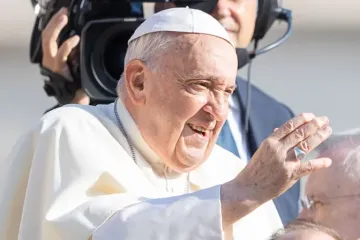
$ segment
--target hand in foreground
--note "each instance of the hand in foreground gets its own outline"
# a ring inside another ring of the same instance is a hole
[[[331,165],[331,160],[327,158],[322,158],[303,161],[298,160],[295,155],[294,148],[298,147],[307,154],[328,138],[331,134],[332,130],[329,125],[329,121],[327,117],[316,117],[310,113],[305,113],[295,117],[273,132],[268,138],[264,140],[246,167],[237,178],[237,182],[247,187],[251,187],[256,193],[256,200],[263,202],[270,200],[280,195],[288,189],[300,178],[320,169],[326,168]]]
[[[66,8],[62,8],[52,17],[45,28],[42,32],[42,50],[43,52],[42,65],[46,68],[52,71],[61,75],[70,81],[73,81],[67,64],[67,60],[71,52],[78,44],[80,40],[79,36],[75,35],[66,40],[59,48],[57,41],[61,31],[65,27],[68,22],[67,10]],[[76,93],[74,98],[71,103],[75,103],[80,104],[87,105],[90,103],[90,99],[82,89],[78,89]]]

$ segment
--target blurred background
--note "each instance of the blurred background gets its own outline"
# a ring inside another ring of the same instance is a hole
[[[360,127],[360,113],[359,109],[360,93],[360,0],[283,0],[284,7],[289,8],[293,11],[294,30],[290,38],[280,47],[257,58],[254,62],[252,68],[252,82],[257,86],[280,101],[285,103],[297,113],[304,112],[313,112],[320,115],[326,115],[330,118],[334,131],[340,131],[355,127]],[[17,138],[35,122],[39,119],[45,110],[55,105],[55,100],[46,96],[42,88],[43,82],[37,66],[30,64],[29,60],[28,47],[34,19],[34,14],[29,0],[1,0],[0,5],[0,110],[0,161],[8,155]],[[280,35],[284,29],[282,25],[275,24],[262,43],[270,42]],[[240,72],[246,77],[246,68]]]

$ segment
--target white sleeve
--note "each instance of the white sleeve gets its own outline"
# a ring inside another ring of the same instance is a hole
[[[0,169],[6,183],[1,187],[0,198],[0,239],[74,240],[123,239],[195,239],[218,240],[223,239],[220,194],[220,186],[216,186],[186,195],[160,199],[154,199],[144,198],[137,189],[143,189],[147,186],[136,186],[138,177],[135,170],[136,166],[132,161],[125,161],[120,157],[127,154],[103,127],[96,122],[77,122],[72,119],[68,121],[54,121],[46,122],[30,133],[25,136],[6,161],[7,168]]]
[[[191,194],[168,198],[150,200],[129,206],[117,212],[100,226],[93,235],[93,240],[127,239],[127,240],[150,239],[168,239],[179,240],[196,239],[217,240],[222,239],[221,217],[220,194],[220,186],[216,186],[211,188],[199,191]]]

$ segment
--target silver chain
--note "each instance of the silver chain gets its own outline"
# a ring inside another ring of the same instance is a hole
[[[131,141],[128,136],[121,122],[117,109],[117,104],[118,98],[117,98],[114,105],[114,112],[118,123],[121,131],[125,137],[127,141],[131,151],[132,155],[133,161],[137,164],[136,158],[135,151],[133,147],[133,143],[132,145]]]
[[[137,162],[134,148],[132,143],[125,130],[125,129],[122,124],[117,110],[117,107],[118,97],[115,101],[114,108],[114,112],[118,123],[121,131],[125,137],[125,138],[127,141],[130,148],[132,154],[132,158],[136,165],[137,163]],[[188,172],[187,176],[187,180],[185,188],[185,192],[188,193],[190,192],[190,175]],[[168,181],[166,170],[164,171],[166,186],[166,191],[169,192]],[[170,191],[173,192],[173,191],[174,190]]]

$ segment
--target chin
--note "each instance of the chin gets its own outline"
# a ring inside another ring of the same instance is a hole
[[[201,146],[197,146],[193,144],[190,144],[190,142],[186,142],[184,138],[175,146],[177,147],[173,150],[175,150],[172,155],[172,163],[175,163],[177,166],[177,171],[186,172],[192,171],[193,170],[197,168],[208,158],[209,154],[211,151],[211,144],[210,146],[208,141],[206,144],[201,144]]]
[[[179,168],[178,171],[185,172],[187,172],[195,169],[201,165],[205,160],[206,159],[205,152],[201,152],[203,153],[185,153],[177,155],[177,157],[176,161]]]

